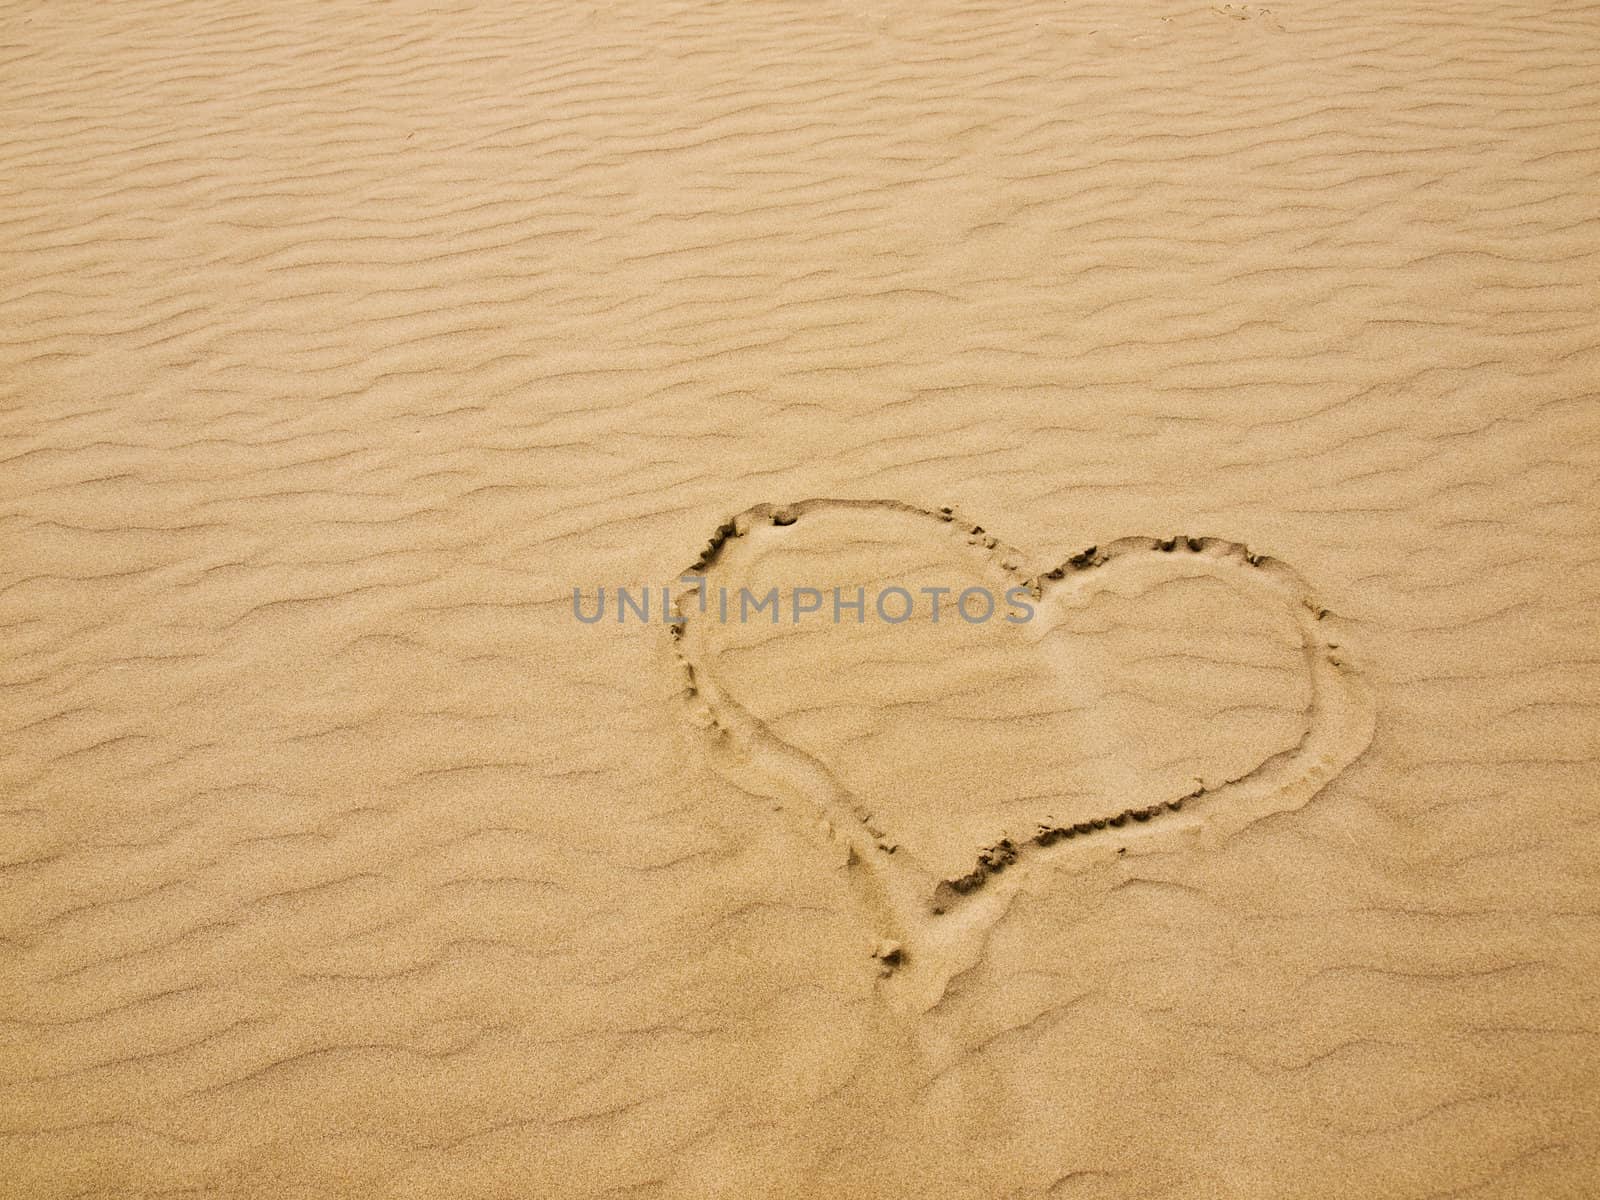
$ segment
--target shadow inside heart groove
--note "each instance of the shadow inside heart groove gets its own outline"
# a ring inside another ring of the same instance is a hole
[[[1218,538],[1129,538],[1081,552],[1051,570],[1029,571],[1024,555],[950,510],[929,511],[897,502],[823,500],[755,507],[721,526],[687,574],[700,577],[675,599],[683,624],[672,631],[686,686],[719,769],[802,796],[847,848],[851,880],[878,927],[886,983],[917,1007],[935,999],[950,975],[964,966],[1032,860],[1085,860],[1223,835],[1271,813],[1297,809],[1366,748],[1373,727],[1370,698],[1344,656],[1335,622],[1288,566]],[[740,588],[759,598],[777,589],[780,609],[741,613]],[[824,597],[818,610],[797,613],[794,593],[805,588]],[[903,589],[880,610],[874,601],[889,589]],[[973,604],[955,607],[967,588]]]

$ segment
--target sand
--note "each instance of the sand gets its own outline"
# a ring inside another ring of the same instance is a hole
[[[15,1197],[1589,1197],[1600,1193],[1600,722],[1600,22],[1585,4],[780,3],[579,5],[171,2],[8,4],[0,30],[0,1190]],[[1035,619],[719,623],[695,606],[716,588],[1022,587]],[[652,589],[652,620],[575,619],[601,588]]]

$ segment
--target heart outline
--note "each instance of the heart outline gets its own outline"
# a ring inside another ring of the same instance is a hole
[[[917,1011],[937,1002],[950,978],[976,961],[984,935],[1008,904],[1035,860],[1062,861],[1062,843],[1089,846],[1086,862],[1165,847],[1175,842],[1213,842],[1272,814],[1299,810],[1366,751],[1376,723],[1372,695],[1333,631],[1339,624],[1299,573],[1280,559],[1254,553],[1242,543],[1214,537],[1127,537],[1071,555],[1058,566],[1028,577],[1018,570],[1025,556],[949,507],[929,509],[897,500],[814,498],[786,504],[758,503],[720,524],[682,577],[699,580],[674,596],[671,641],[683,683],[682,694],[708,738],[719,769],[756,767],[811,803],[833,837],[845,845],[854,888],[883,935],[875,953],[892,998]],[[1271,755],[1234,779],[1153,804],[1059,827],[1043,823],[1030,838],[979,847],[972,872],[940,880],[867,829],[871,815],[818,757],[784,740],[732,697],[705,663],[696,662],[690,635],[700,593],[728,543],[760,525],[790,526],[806,513],[831,509],[894,512],[919,517],[960,532],[967,546],[982,550],[990,566],[1041,600],[1047,591],[1087,592],[1109,565],[1137,554],[1175,556],[1210,568],[1231,567],[1238,582],[1271,596],[1295,617],[1311,687],[1308,728],[1295,747]],[[1131,828],[1137,839],[1114,850],[1099,834]]]

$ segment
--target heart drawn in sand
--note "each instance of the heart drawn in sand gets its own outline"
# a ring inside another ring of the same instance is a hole
[[[778,789],[800,798],[847,848],[850,876],[882,939],[878,953],[891,987],[922,1002],[938,994],[1035,864],[1057,869],[1156,848],[1201,844],[1275,813],[1299,809],[1366,748],[1373,728],[1371,697],[1347,659],[1340,627],[1292,567],[1213,537],[1129,538],[1081,551],[1053,568],[1029,569],[1024,555],[950,509],[927,510],[894,501],[815,500],[754,507],[721,526],[685,576],[673,639],[685,685],[716,765],[751,791]],[[776,588],[779,602],[750,612],[741,595],[764,599]]]

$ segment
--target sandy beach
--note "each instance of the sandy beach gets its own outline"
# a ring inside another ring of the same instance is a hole
[[[1111,4],[981,0],[566,4],[54,2],[0,4],[0,1192],[20,1200],[218,1198],[1077,1200],[1594,1198],[1600,1184],[1600,12],[1582,3]]]

